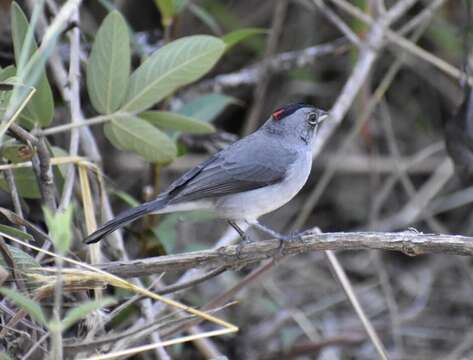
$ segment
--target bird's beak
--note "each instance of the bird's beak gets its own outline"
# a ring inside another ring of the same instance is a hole
[[[319,116],[318,121],[319,125],[327,119],[328,119],[330,115],[329,112],[324,112],[323,114]]]

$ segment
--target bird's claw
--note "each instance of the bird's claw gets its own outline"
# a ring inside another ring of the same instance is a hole
[[[281,234],[278,238],[279,241],[278,250],[279,255],[282,256],[284,251],[285,243],[295,241],[301,240],[305,235],[313,234],[315,232],[320,232],[320,229],[316,228],[312,229],[297,232],[293,231],[286,235]]]
[[[236,255],[238,259],[241,259],[241,253],[242,247],[246,245],[251,243],[252,241],[246,234],[242,236],[241,236],[239,244],[237,246],[236,251]]]
[[[295,232],[291,232],[290,234],[284,235],[280,234],[278,237],[279,243],[277,250],[278,248],[278,256],[282,257],[284,254],[285,243],[290,242],[295,241],[300,239],[300,233]]]

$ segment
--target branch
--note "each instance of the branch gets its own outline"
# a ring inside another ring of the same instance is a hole
[[[235,72],[219,75],[211,79],[202,81],[194,86],[190,88],[188,92],[205,92],[211,90],[219,90],[238,87],[245,85],[253,85],[259,83],[266,71],[271,74],[282,73],[292,69],[301,68],[313,64],[315,60],[323,56],[337,54],[341,53],[349,49],[350,46],[344,37],[332,42],[309,47],[301,50],[284,52]]]
[[[375,62],[379,56],[380,50],[384,44],[385,36],[389,26],[407,11],[415,2],[414,0],[399,2],[387,13],[375,21],[370,22],[371,27],[361,48],[360,54],[351,74],[335,103],[330,111],[330,121],[326,123],[321,128],[313,149],[313,158],[321,152],[322,148],[337,128],[350,108],[360,89],[367,79]],[[331,0],[337,2],[339,1]]]
[[[461,80],[465,78],[471,86],[473,83],[473,78],[446,61],[421,48],[407,39],[395,32],[387,28],[385,33],[386,37],[392,44],[416,57],[417,57],[429,63],[454,78]],[[365,23],[370,25],[374,24],[374,19],[368,15],[362,12],[355,6],[345,0],[330,0],[349,14]],[[437,7],[437,2],[435,2],[431,8],[433,12]]]
[[[47,207],[53,211],[55,211],[57,206],[55,196],[55,189],[49,151],[44,138],[38,138],[33,135],[18,125],[13,123],[9,128],[13,136],[28,144],[28,143],[34,146],[37,152],[32,159],[33,169],[35,173],[43,202]]]
[[[237,268],[279,255],[291,255],[326,250],[354,250],[371,249],[397,251],[413,256],[430,253],[471,256],[473,255],[473,237],[453,235],[423,234],[410,231],[395,233],[361,232],[357,233],[325,233],[321,234],[311,233],[304,235],[302,239],[284,243],[283,249],[279,251],[279,240],[274,239],[255,242],[241,246],[240,256],[237,255],[238,245],[230,245],[211,250],[207,250],[157,257],[126,261],[119,261],[98,265],[101,269],[122,277],[131,277],[144,276],[165,271],[187,270],[192,268],[225,266],[231,268]]]

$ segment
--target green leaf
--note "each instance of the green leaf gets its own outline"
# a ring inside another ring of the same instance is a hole
[[[2,82],[10,78],[15,76],[16,70],[15,66],[13,65],[9,65],[1,70],[0,73],[0,82]]]
[[[140,202],[134,198],[134,197],[127,193],[123,191],[115,190],[113,190],[112,193],[124,202],[130,207],[135,207],[141,204],[140,203]]]
[[[197,134],[207,134],[215,132],[215,127],[211,124],[194,119],[190,117],[185,116],[176,113],[164,111],[149,111],[140,114],[139,116],[154,125],[159,127],[164,128],[181,131],[186,133]]]
[[[174,0],[174,5],[175,11],[176,13],[180,13],[186,7],[189,2],[189,0]]]
[[[4,84],[4,85],[8,84],[12,84],[12,81],[15,76],[16,72],[16,66],[10,65],[0,71],[0,83]],[[12,87],[7,87],[0,90],[0,118],[5,111],[9,101],[12,94]]]
[[[77,322],[81,319],[85,318],[88,314],[103,307],[109,306],[115,303],[115,300],[112,298],[104,298],[102,299],[85,302],[73,308],[72,310],[68,311],[61,323],[62,323],[62,331],[66,330]]]
[[[72,241],[72,229],[71,229],[74,207],[75,206],[71,205],[62,212],[52,213],[51,210],[45,207],[43,209],[45,219],[49,232],[51,238],[54,244],[56,250],[59,254],[63,255],[67,253],[70,248]]]
[[[12,360],[13,358],[5,352],[1,352],[3,353],[0,353],[0,360]]]
[[[25,198],[34,199],[38,199],[41,197],[40,192],[35,175],[31,168],[19,168],[13,170],[13,174],[15,179],[15,183],[20,196]],[[6,181],[4,177],[0,177],[0,189],[9,192],[9,189]]]
[[[167,96],[173,93],[177,89],[198,79],[208,72],[220,58],[224,51],[225,45],[220,39],[210,36],[204,35],[196,35],[182,38],[172,42],[158,50],[139,67],[131,76],[125,103],[121,109],[125,111],[135,113],[143,111],[147,109]]]
[[[36,91],[21,114],[22,118],[33,124],[37,124],[43,127],[48,126],[52,121],[54,114],[54,102],[51,89],[44,70],[37,81],[30,86],[35,87]],[[26,35],[29,25],[27,18],[22,10],[17,3],[13,2],[11,8],[11,15],[13,44],[16,62],[18,63]],[[37,46],[34,40],[28,50],[28,59],[37,50]]]
[[[176,156],[177,151],[175,143],[165,134],[144,120],[134,116],[123,116],[116,117],[110,122],[105,125],[104,130],[106,136],[113,145],[119,149],[135,152],[140,155],[148,161],[160,163],[168,163],[173,160]]]
[[[69,153],[65,150],[57,146],[52,146],[51,149],[51,151],[54,157],[65,157],[69,156]],[[62,176],[62,177],[66,177],[67,173],[68,165],[58,165],[57,167],[59,170]]]
[[[29,271],[33,269],[37,269],[41,267],[40,263],[35,260],[32,256],[16,247],[15,246],[7,245],[8,249],[12,256],[14,263],[18,270],[23,271]],[[0,225],[0,232],[3,234],[9,235],[18,239],[28,241],[33,241],[33,238],[28,234],[15,229],[17,232],[13,231],[14,228],[4,225]],[[3,256],[0,256],[0,266],[8,267],[8,264],[4,260]],[[30,240],[26,240],[27,236],[30,236]],[[22,234],[18,237],[18,232]],[[32,284],[28,283],[28,287]]]
[[[128,27],[124,18],[118,11],[112,11],[105,19],[99,29],[96,36],[87,65],[87,87],[89,96],[92,104],[99,113],[106,114],[116,111],[122,103],[125,97],[128,85],[130,70],[130,44]]]
[[[6,159],[13,163],[18,163],[28,161],[30,161],[34,154],[34,150],[30,146],[16,142],[9,144],[5,143],[4,146],[0,151],[0,155]]]
[[[47,323],[45,315],[39,304],[35,302],[31,299],[27,297],[20,293],[8,288],[0,288],[0,293],[9,298],[18,306],[28,313],[28,314],[42,325],[46,325]]]
[[[250,37],[261,34],[267,34],[268,30],[260,28],[246,28],[238,30],[228,33],[221,38],[226,44],[226,51],[227,51],[234,46]]]
[[[176,11],[174,4],[174,0],[155,0],[155,3],[159,10],[161,15],[162,23],[163,27],[167,27],[171,25]]]
[[[195,118],[202,121],[210,122],[214,120],[224,109],[228,105],[232,103],[238,103],[238,100],[232,97],[227,96],[219,94],[210,94],[208,95],[204,95],[197,98],[186,104],[178,110],[178,113],[187,116]]]
[[[194,3],[190,3],[189,6],[189,11],[197,18],[209,28],[213,33],[218,34],[222,34],[222,30],[220,26],[214,16],[202,6],[200,6]]]
[[[16,247],[7,245],[10,252],[15,263],[15,266],[20,270],[24,271],[28,271],[32,269],[37,269],[41,267],[40,263],[35,260],[32,256]],[[22,236],[26,238],[30,234],[22,233]],[[31,242],[33,239],[31,236]]]
[[[41,47],[33,53],[26,63],[17,74],[19,81],[24,86],[15,86],[13,93],[8,105],[5,118],[11,119],[17,108],[27,99],[31,91],[30,87],[36,85],[41,76],[44,72],[47,60],[51,55],[60,36],[63,32],[70,19],[70,14],[76,9],[69,0],[60,10],[61,16],[55,16],[42,38]],[[39,16],[44,4],[45,0],[36,0],[32,13],[32,18],[37,19]],[[0,140],[7,130],[10,121],[4,121],[0,123]]]
[[[14,227],[0,224],[0,232],[6,234],[23,241],[29,242],[34,240],[32,236],[29,234],[18,229]]]

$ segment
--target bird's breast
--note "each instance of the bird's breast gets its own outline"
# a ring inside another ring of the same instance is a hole
[[[295,162],[289,166],[284,178],[280,182],[257,189],[236,194],[228,195],[221,198],[216,201],[216,210],[219,215],[224,218],[236,220],[245,220],[251,222],[265,214],[274,211],[288,202],[300,191],[306,182],[310,173],[312,162],[311,152],[307,152],[298,155]]]

